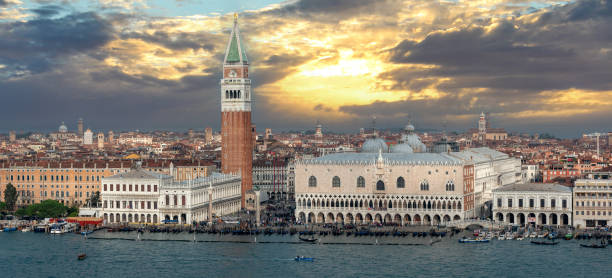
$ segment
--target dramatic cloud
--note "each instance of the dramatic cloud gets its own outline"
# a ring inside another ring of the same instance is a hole
[[[574,136],[588,129],[605,130],[612,128],[606,119],[612,118],[612,27],[612,1],[486,0],[433,1],[427,0],[343,0],[339,1],[297,0],[240,13],[239,23],[249,58],[255,94],[254,121],[260,128],[288,129],[311,128],[318,119],[331,130],[354,131],[369,124],[371,116],[377,116],[380,127],[401,127],[409,117],[422,129],[440,129],[445,122],[450,130],[463,130],[474,126],[481,111],[490,111],[496,125],[510,130],[549,132],[564,136]],[[93,129],[175,129],[219,127],[219,84],[221,64],[233,18],[231,14],[218,14],[179,16],[149,12],[158,7],[145,1],[98,1],[86,7],[62,1],[45,1],[35,4],[11,0],[0,1],[0,91],[7,108],[1,112],[0,122],[5,129],[48,129],[63,121],[84,117]],[[182,9],[192,3],[183,0]]]

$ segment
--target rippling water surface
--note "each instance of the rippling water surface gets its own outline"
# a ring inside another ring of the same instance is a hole
[[[52,236],[40,234],[15,232],[0,234],[0,277],[612,277],[612,247],[604,249],[590,249],[578,247],[581,241],[563,241],[557,246],[535,246],[526,241],[496,241],[486,244],[459,244],[455,239],[446,239],[431,246],[386,245],[317,244],[208,242],[111,240],[105,239],[84,239],[77,235]],[[296,262],[291,259],[297,255],[316,257],[315,262]],[[83,261],[77,261],[77,254],[85,252],[89,256]],[[279,241],[286,241],[289,236],[270,236],[269,238],[279,237]]]

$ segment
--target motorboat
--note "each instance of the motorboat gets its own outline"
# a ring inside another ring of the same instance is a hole
[[[296,261],[314,262],[314,258],[311,257],[297,256],[293,259]]]
[[[505,234],[501,234],[498,236],[498,240],[505,240]]]
[[[30,232],[33,230],[29,227],[25,227],[21,229],[21,232]]]
[[[88,256],[84,253],[78,255],[78,260],[83,260]]]
[[[470,239],[472,238],[463,238],[458,240],[459,243],[488,243],[489,241],[488,239],[478,238]]]

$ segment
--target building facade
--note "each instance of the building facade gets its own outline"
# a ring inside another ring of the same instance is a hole
[[[571,188],[557,184],[550,184],[529,183],[509,185],[493,190],[493,214],[496,221],[523,226],[528,224],[562,226],[572,225],[572,192]]]
[[[593,173],[588,175],[588,178],[576,180],[574,184],[574,224],[578,227],[591,227],[612,225],[612,173]]]
[[[66,205],[84,206],[91,195],[100,190],[101,179],[113,175],[128,171],[134,163],[133,161],[100,161],[73,161],[51,162],[44,161],[36,162],[12,162],[4,161],[0,162],[0,199],[3,199],[3,192],[9,182],[16,187],[19,195],[17,206],[23,206],[36,203],[49,199],[56,200]],[[175,180],[181,181],[209,176],[216,168],[212,162],[208,161],[177,160],[173,161],[161,160],[145,160],[142,167],[155,173],[172,174]]]
[[[295,167],[295,189],[296,203],[295,218],[304,223],[383,223],[435,225],[463,219],[469,213],[464,205],[465,195],[464,186],[464,165],[461,160],[446,154],[421,153],[344,153],[332,154],[312,159],[297,161]]]
[[[253,162],[253,187],[259,188],[261,194],[265,194],[268,199],[277,200],[289,200],[290,186],[292,180],[290,177],[290,169],[294,167],[290,161],[282,160],[271,160],[263,159],[261,160],[257,160]]]
[[[89,129],[88,129],[84,132],[83,137],[83,145],[92,145],[93,143],[93,132]]]
[[[102,206],[98,214],[107,223],[161,223],[170,221],[180,224],[189,224],[202,221],[211,221],[213,216],[222,216],[240,211],[240,178],[237,176],[215,173],[208,176],[185,181],[176,181],[172,176],[144,170],[137,167],[129,171],[108,177],[103,179],[101,192]]]
[[[520,159],[511,157],[504,153],[488,148],[483,147],[481,148],[473,148],[458,152],[451,152],[450,155],[462,160],[467,164],[472,164],[474,168],[474,188],[473,192],[474,196],[475,213],[477,217],[491,217],[491,211],[492,191],[497,188],[512,184],[521,182],[521,163]]]
[[[234,23],[227,47],[223,64],[223,79],[221,79],[221,123],[222,145],[221,162],[222,172],[228,174],[239,174],[242,178],[242,199],[241,206],[245,207],[245,201],[244,197],[246,192],[252,189],[252,181],[253,139],[251,117],[251,101],[252,97],[251,84],[248,73],[249,65],[245,49],[242,43],[238,26],[237,16],[235,16]]]

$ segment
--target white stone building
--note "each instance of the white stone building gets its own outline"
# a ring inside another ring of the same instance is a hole
[[[503,222],[508,224],[525,225],[529,224],[561,226],[572,225],[572,192],[571,188],[557,184],[527,183],[529,184],[515,184],[506,186],[493,190],[493,213],[495,221]]]
[[[382,148],[386,147],[380,144],[379,153],[368,152],[332,154],[312,159],[296,161],[295,172],[296,219],[308,223],[377,223],[417,224],[430,225],[463,219],[466,212],[463,205],[464,191],[464,165],[461,160],[446,154],[422,153],[383,153]],[[377,142],[365,142],[366,151],[373,149]]]
[[[492,199],[492,191],[497,188],[521,182],[521,163],[520,159],[514,158],[504,153],[485,147],[468,149],[460,152],[452,152],[449,154],[462,160],[466,163],[473,163],[474,167],[474,187],[475,209],[476,215],[483,217],[490,215],[490,206]]]
[[[103,205],[98,214],[103,217],[106,223],[125,223],[129,222],[158,224],[165,220],[173,220],[179,223],[190,224],[195,221],[211,220],[212,215],[221,216],[237,212],[240,208],[240,177],[236,176],[214,173],[206,177],[179,181],[168,175],[147,171],[140,168],[134,168],[129,171],[102,179],[101,201]]]
[[[93,143],[93,132],[89,129],[88,129],[84,132],[83,137],[83,145],[92,145]]]
[[[606,226],[612,225],[612,181],[611,177],[612,173],[593,173],[588,175],[588,179],[579,179],[575,181],[574,192],[574,222],[575,226],[585,227]]]

